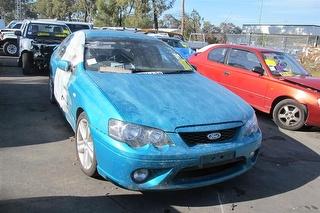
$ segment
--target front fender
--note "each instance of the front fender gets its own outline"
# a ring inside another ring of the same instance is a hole
[[[96,129],[105,134],[108,134],[107,125],[110,118],[120,119],[121,121],[122,118],[115,107],[106,97],[93,81],[92,81],[83,68],[78,68],[73,75],[70,80],[69,85],[69,97],[71,98],[70,102],[72,103],[70,114],[71,113],[72,120],[71,125],[75,131],[77,119],[77,113],[80,108],[86,113],[90,123],[91,127]]]

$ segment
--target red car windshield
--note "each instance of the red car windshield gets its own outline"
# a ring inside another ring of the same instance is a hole
[[[278,76],[306,76],[310,75],[302,66],[299,62],[289,55],[285,53],[273,52],[264,52],[263,55],[265,62],[268,66],[273,75]]]

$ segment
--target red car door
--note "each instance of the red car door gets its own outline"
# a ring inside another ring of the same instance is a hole
[[[209,52],[209,53],[204,55],[203,62],[205,63],[201,63],[203,61],[201,60],[200,59],[200,63],[194,63],[192,64],[196,64],[198,71],[202,74],[214,81],[221,83],[223,77],[223,73],[225,66],[224,67],[225,58],[228,48],[220,47],[219,48],[215,48],[210,51]]]
[[[262,68],[261,63],[255,53],[245,50],[231,48],[228,53],[226,59],[226,63],[224,66],[223,74],[221,80],[221,84],[222,84],[241,97],[254,107],[261,110],[265,109],[266,95],[267,90],[269,81],[266,75],[266,71],[264,75],[253,72],[253,68],[258,67]]]

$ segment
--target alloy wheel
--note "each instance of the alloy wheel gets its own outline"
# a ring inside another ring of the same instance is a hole
[[[88,121],[84,118],[80,120],[77,130],[77,134],[76,141],[77,145],[78,155],[80,162],[84,169],[90,169],[94,161],[94,154],[93,143],[88,122]]]
[[[283,125],[288,126],[288,127],[293,126],[300,122],[302,118],[302,114],[301,110],[297,107],[293,105],[284,105],[283,108],[282,106],[278,112],[278,116],[279,120]]]
[[[12,44],[10,44],[6,47],[6,51],[11,55],[15,55],[16,54],[18,50],[16,45]]]

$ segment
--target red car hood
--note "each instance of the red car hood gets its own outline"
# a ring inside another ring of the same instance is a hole
[[[305,77],[283,77],[284,80],[292,83],[299,84],[299,85],[307,87],[320,91],[320,78],[315,77],[311,77],[307,76]]]

